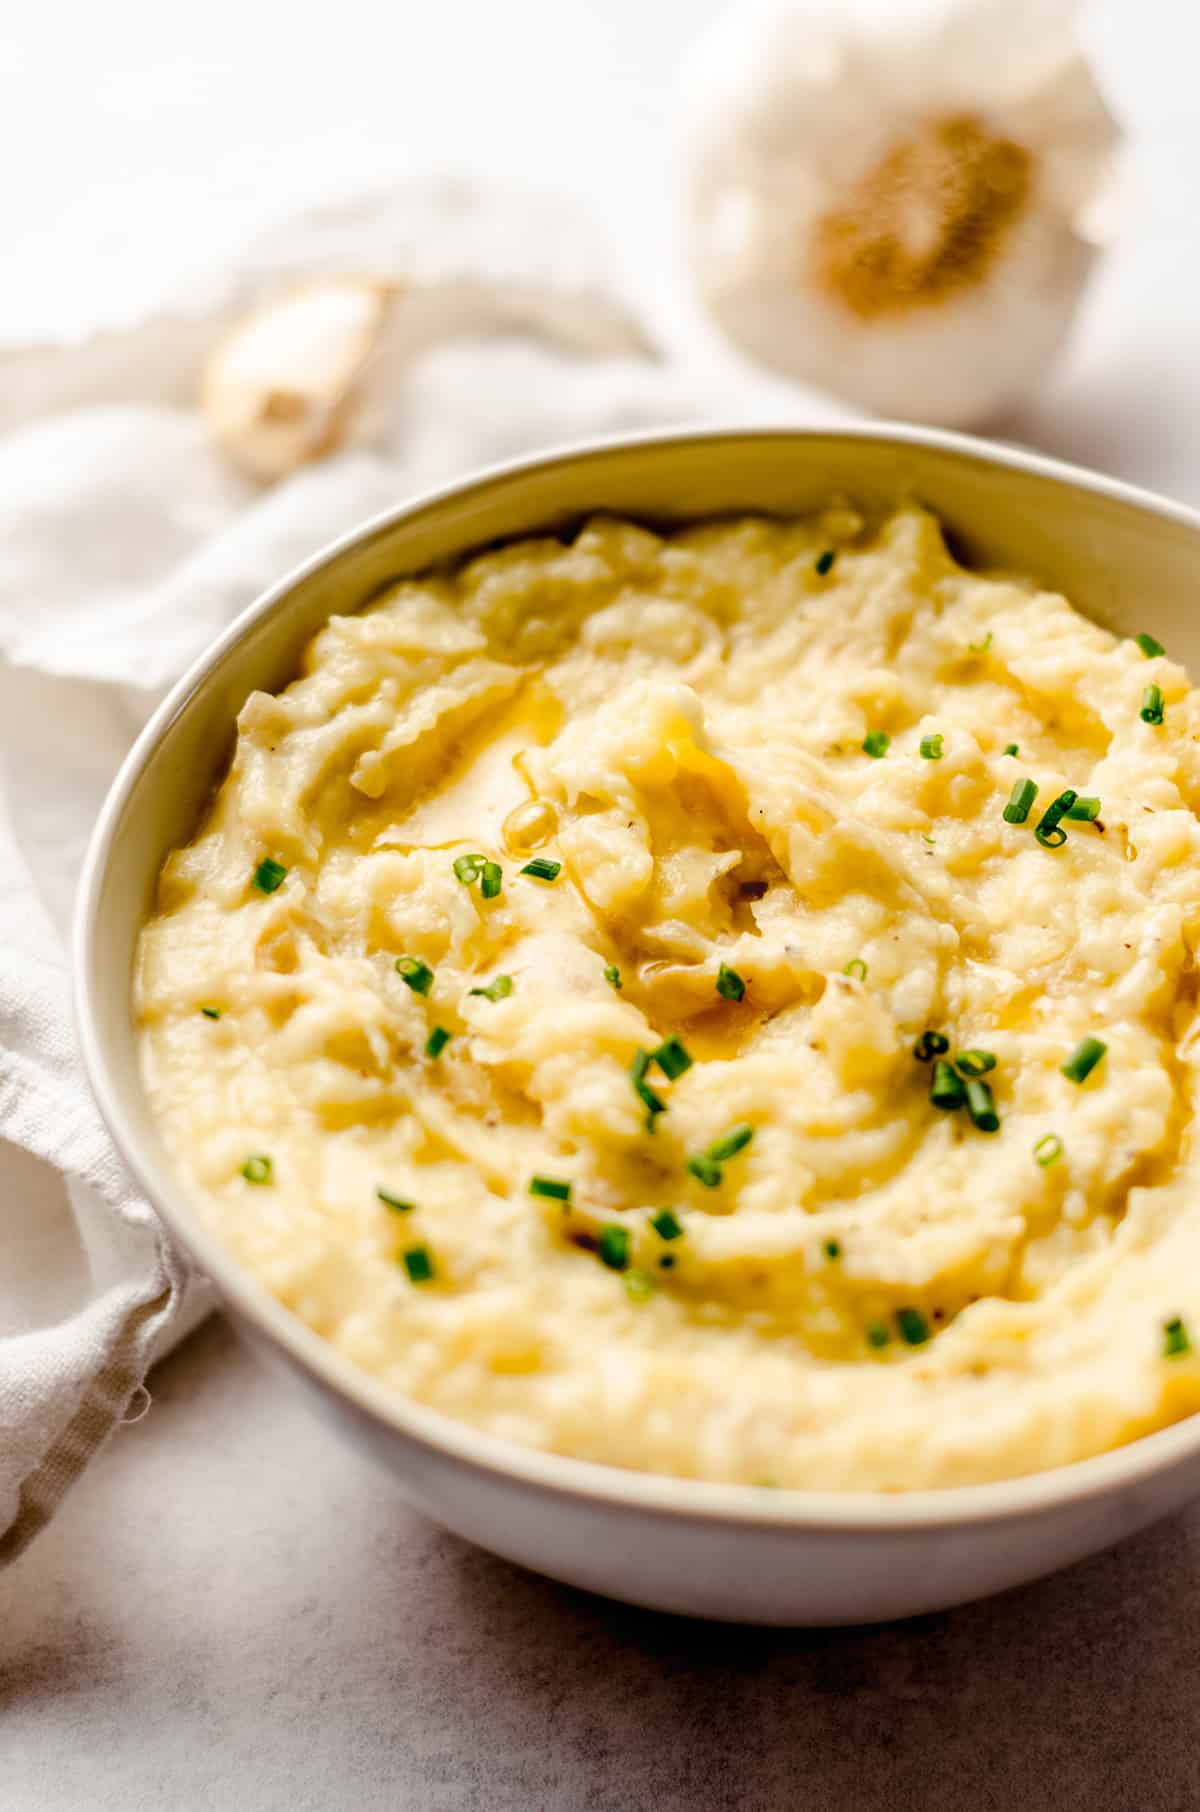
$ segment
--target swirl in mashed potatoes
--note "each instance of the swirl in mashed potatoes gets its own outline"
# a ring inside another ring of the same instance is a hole
[[[173,1163],[207,1223],[269,1290],[353,1361],[402,1394],[514,1442],[627,1467],[712,1480],[894,1490],[1008,1477],[1103,1451],[1200,1407],[1200,1193],[1194,1134],[1200,870],[1200,698],[1153,642],[1118,640],[1027,580],[963,571],[928,513],[910,506],[872,525],[840,505],[807,520],[727,519],[668,534],[598,518],[570,540],[531,539],[394,587],[361,613],[331,620],[282,696],[253,695],[241,714],[234,762],[194,843],[167,859],[135,982],[146,1083]]]

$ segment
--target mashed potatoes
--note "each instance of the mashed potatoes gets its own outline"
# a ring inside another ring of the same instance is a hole
[[[317,636],[295,684],[245,705],[232,769],[194,843],[167,860],[135,983],[146,1082],[174,1164],[208,1224],[265,1285],[344,1354],[397,1391],[512,1441],[619,1465],[714,1480],[894,1490],[1002,1478],[1102,1451],[1200,1407],[1200,1183],[1193,1129],[1200,882],[1200,698],[1156,645],[1117,640],[1029,582],[962,571],[929,514],[907,507],[879,526],[834,507],[822,519],[718,521],[663,537],[623,521],[593,520],[572,541],[528,540],[395,589]]]

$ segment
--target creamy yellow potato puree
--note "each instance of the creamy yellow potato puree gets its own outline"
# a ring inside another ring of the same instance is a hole
[[[330,621],[282,696],[253,695],[242,712],[234,764],[194,842],[166,861],[135,984],[146,1082],[174,1163],[208,1224],[262,1283],[345,1355],[396,1391],[514,1442],[654,1472],[765,1484],[900,1490],[1015,1475],[1109,1449],[1200,1404],[1200,1194],[1194,1133],[1200,871],[1200,698],[1156,644],[1117,639],[1024,579],[971,575],[949,556],[935,520],[914,506],[874,526],[835,506],[815,520],[723,520],[663,536],[623,521],[593,520],[571,541],[527,540],[394,588],[364,612]]]

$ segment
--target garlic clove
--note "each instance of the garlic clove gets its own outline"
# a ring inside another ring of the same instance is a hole
[[[689,72],[687,123],[689,262],[702,299],[730,339],[767,365],[876,411],[947,425],[978,424],[1029,392],[1052,363],[1069,327],[1107,226],[1119,134],[1075,40],[1071,0],[840,0],[792,0],[730,13],[700,49]]]
[[[336,449],[352,434],[363,399],[362,378],[380,343],[398,286],[362,278],[338,276],[312,280],[271,298],[247,314],[210,356],[201,379],[201,408],[219,444],[240,470],[269,483]]]

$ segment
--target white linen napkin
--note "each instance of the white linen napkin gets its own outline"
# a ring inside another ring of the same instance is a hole
[[[160,695],[214,634],[265,586],[331,537],[427,484],[508,455],[580,436],[689,419],[838,414],[767,382],[737,387],[653,353],[636,318],[605,280],[603,256],[572,212],[438,184],[363,199],[291,222],[175,312],[77,346],[0,352],[0,1141],[0,1564],[13,1559],[51,1516],[63,1493],[116,1425],[143,1407],[148,1366],[210,1306],[114,1155],[84,1082],[72,1042],[65,932],[80,859],[100,801],[128,744]],[[440,346],[415,351],[396,406],[372,439],[264,491],[231,470],[192,404],[203,359],[249,300],[316,268],[412,278],[436,293]]]

